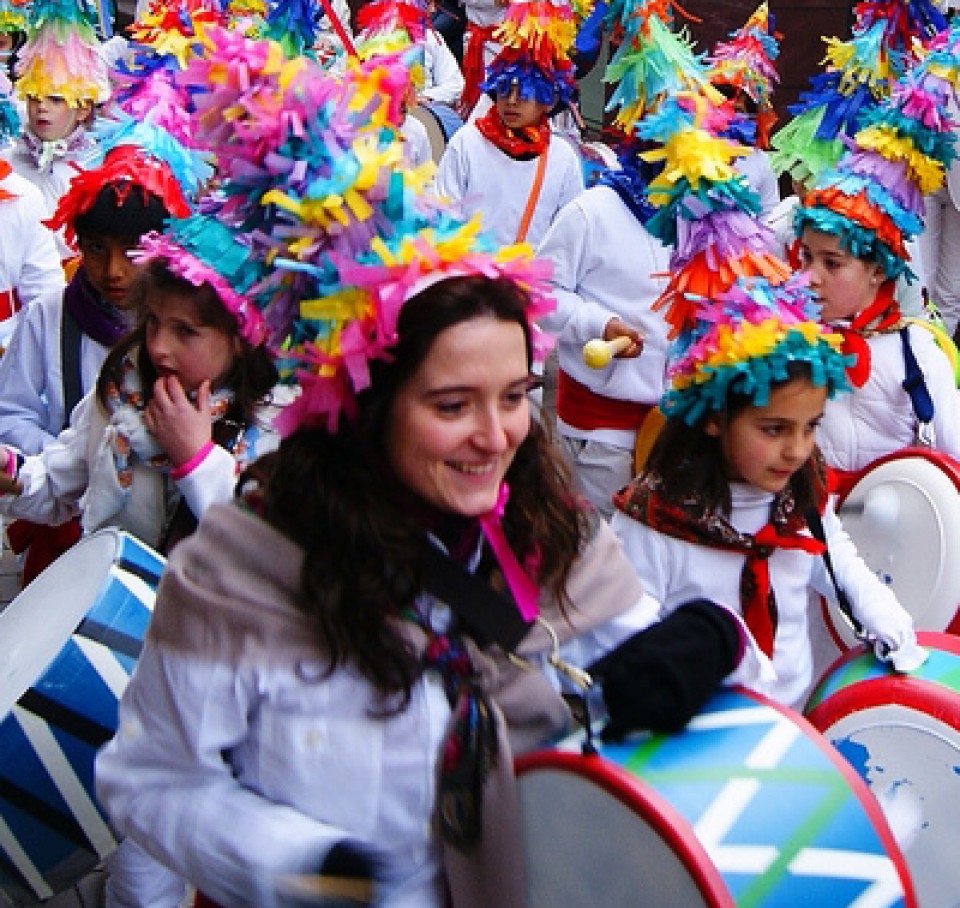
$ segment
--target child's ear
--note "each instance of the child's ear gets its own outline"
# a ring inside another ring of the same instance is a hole
[[[704,424],[704,431],[707,436],[719,438],[722,433],[722,422],[718,413],[712,413],[706,417]]]

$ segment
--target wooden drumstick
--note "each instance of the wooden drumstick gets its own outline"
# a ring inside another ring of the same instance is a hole
[[[314,901],[321,905],[324,899],[341,899],[355,902],[359,905],[368,905],[372,903],[373,895],[373,882],[368,879],[315,874],[296,874],[281,877],[278,888],[284,895],[295,897],[307,904]]]
[[[590,367],[596,369],[604,368],[616,354],[624,351],[629,348],[633,341],[629,336],[623,335],[608,341],[598,338],[592,339],[585,344],[582,351],[584,362]]]

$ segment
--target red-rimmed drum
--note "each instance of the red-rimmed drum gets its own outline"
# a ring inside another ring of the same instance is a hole
[[[955,908],[960,902],[960,690],[960,637],[923,631],[917,636],[930,651],[929,660],[918,670],[907,675],[896,673],[860,647],[847,653],[827,672],[812,696],[806,712],[809,719],[864,778],[884,810],[904,853],[922,908]]]
[[[840,503],[839,512],[843,524],[865,562],[893,589],[902,605],[911,613],[918,629],[960,633],[960,511],[960,464],[944,454],[924,448],[907,448],[885,457],[868,466]],[[842,650],[857,643],[854,635],[832,604],[824,609],[828,623]]]
[[[638,908],[740,906],[762,908],[917,905],[903,859],[879,809],[860,778],[801,716],[751,692],[736,688],[720,692],[680,735],[640,736],[621,745],[602,745],[599,754],[583,756],[578,739],[518,759],[517,769],[524,830],[530,908]]]
[[[47,568],[0,613],[0,891],[18,905],[27,892],[43,900],[74,884],[113,850],[116,844],[93,794],[94,755],[116,730],[118,703],[139,654],[164,562],[161,557],[127,533],[105,529],[84,539]]]

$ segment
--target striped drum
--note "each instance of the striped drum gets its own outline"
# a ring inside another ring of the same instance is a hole
[[[520,757],[517,764],[527,863],[530,908],[593,908],[660,908],[667,905],[787,908],[814,903],[818,908],[869,905],[873,908],[917,905],[903,859],[880,810],[861,779],[802,717],[754,693],[737,688],[722,690],[680,735],[643,735],[619,745],[602,745],[598,755],[582,755],[578,740],[567,740],[557,748]]]
[[[922,908],[956,908],[960,903],[960,682],[960,638],[942,633],[922,632],[917,635],[931,655],[921,668],[907,675],[896,673],[861,648],[850,651],[827,672],[812,697],[806,712],[810,720],[865,779],[884,810],[903,850]]]
[[[69,887],[113,850],[116,844],[93,794],[94,755],[116,730],[118,702],[134,666],[150,616],[163,559],[133,537],[117,530],[103,530],[84,539],[47,568],[0,615],[0,859],[0,890],[16,903],[28,892],[41,900]]]

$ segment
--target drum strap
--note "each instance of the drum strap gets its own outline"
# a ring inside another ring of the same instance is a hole
[[[909,326],[904,326],[899,331],[902,344],[905,368],[905,378],[902,384],[903,388],[910,397],[915,414],[921,427],[927,426],[933,420],[935,413],[934,405],[922,371],[913,352],[909,334]],[[922,429],[918,433],[918,440],[922,443],[926,443],[930,433],[925,434]]]
[[[426,552],[426,590],[447,605],[465,625],[471,636],[481,648],[497,643],[505,652],[512,652],[526,635],[534,622],[528,622],[523,619],[513,599],[494,590],[488,584],[430,544]]]
[[[78,323],[65,306],[62,311],[60,341],[62,384],[64,407],[64,428],[68,425],[71,412],[82,397],[82,381],[80,361],[81,333]]]
[[[834,589],[839,609],[851,628],[859,639],[864,639],[865,631],[862,624],[855,616],[848,596],[838,583],[831,557],[821,516],[817,508],[813,507],[804,514],[813,537],[824,545],[823,560]]]
[[[540,196],[547,164],[549,149],[549,144],[537,158],[537,164],[534,177],[514,242],[518,244],[525,241],[536,206]]]

